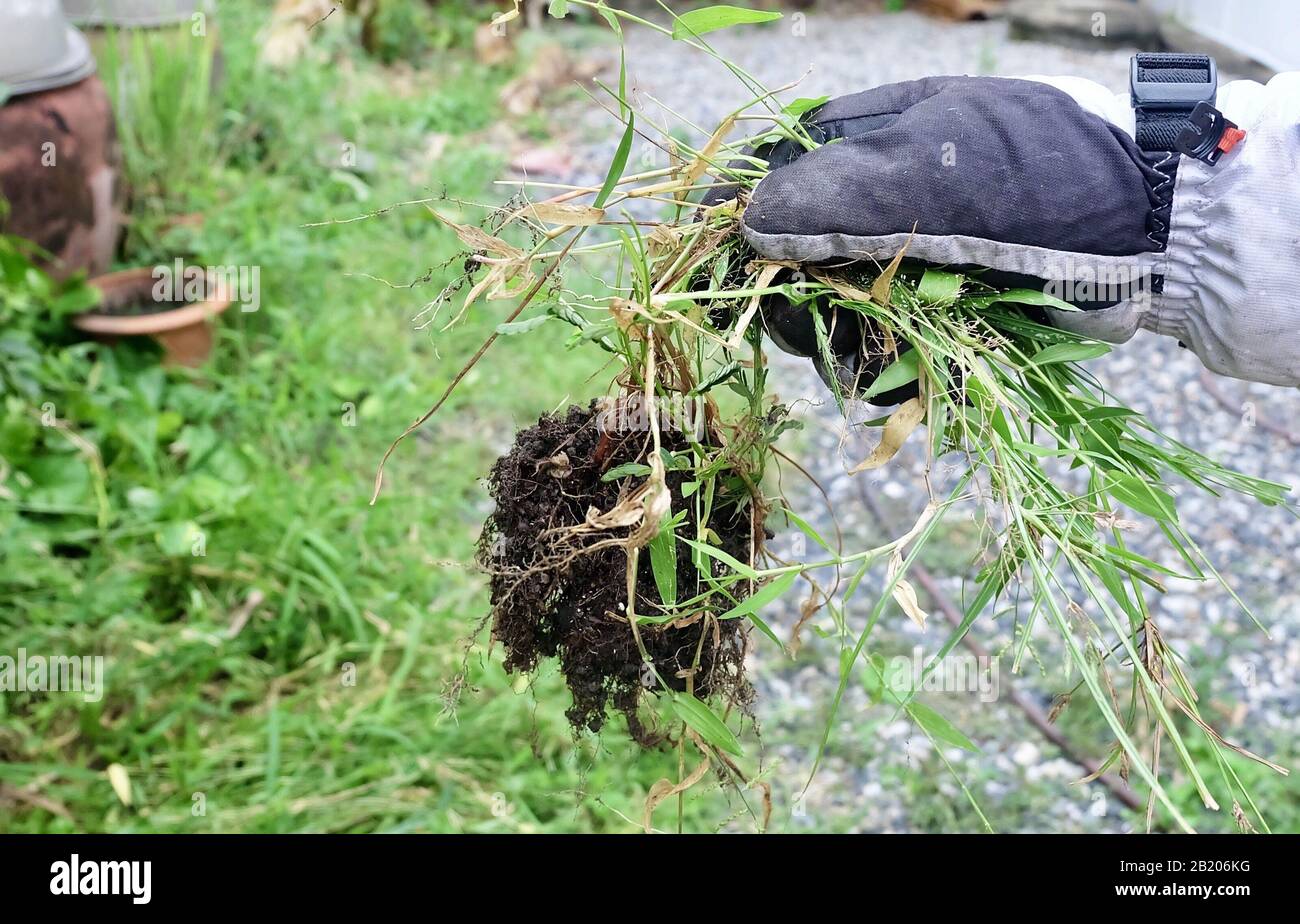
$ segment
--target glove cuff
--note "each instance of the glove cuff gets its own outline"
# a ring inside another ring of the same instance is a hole
[[[1246,140],[1214,165],[1182,157],[1173,191],[1171,226],[1166,251],[1151,256],[1152,270],[1163,282],[1149,299],[1137,298],[1097,312],[1048,312],[1056,325],[1109,342],[1124,342],[1140,328],[1176,338],[1216,373],[1277,385],[1300,386],[1300,266],[1295,259],[1296,220],[1300,213],[1300,188],[1294,181],[1295,164],[1300,160],[1300,73],[1277,76],[1266,86],[1244,81],[1229,84],[1220,90],[1219,104],[1225,115],[1246,130]]]
[[[1300,190],[1293,171],[1300,160],[1300,74],[1285,74],[1263,86],[1250,82],[1231,83],[1220,92],[1223,113],[1246,130],[1246,139],[1214,166],[1183,157],[1174,193],[1173,218],[1168,248],[1159,261],[1165,284],[1139,322],[1142,328],[1176,338],[1195,352],[1209,369],[1229,376],[1278,385],[1300,385],[1300,262],[1296,261]]]

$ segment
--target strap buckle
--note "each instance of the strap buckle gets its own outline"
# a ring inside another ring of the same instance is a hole
[[[1212,165],[1216,164],[1221,156],[1232,149],[1246,134],[1209,103],[1202,101],[1195,106],[1189,117],[1189,123],[1176,138],[1175,145],[1180,153]]]
[[[1211,56],[1198,54],[1140,53],[1133,56],[1130,63],[1130,93],[1135,115],[1135,139],[1141,150],[1176,152],[1212,165],[1241,141],[1245,133],[1215,108],[1218,78],[1216,62]]]
[[[1213,57],[1205,55],[1177,55],[1158,53],[1140,53],[1132,57],[1130,64],[1130,94],[1133,108],[1139,110],[1180,110],[1190,112],[1199,102],[1207,102],[1212,106],[1216,100],[1218,80],[1216,63]],[[1148,73],[1157,73],[1162,69],[1176,70],[1181,74],[1188,70],[1203,69],[1207,75],[1204,81],[1164,81],[1144,79]]]

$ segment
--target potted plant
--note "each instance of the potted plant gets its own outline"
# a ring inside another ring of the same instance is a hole
[[[164,364],[192,367],[200,366],[211,353],[213,341],[212,319],[231,306],[231,294],[221,281],[206,271],[196,271],[184,282],[168,269],[146,268],[129,269],[100,276],[89,281],[102,295],[94,310],[73,316],[74,327],[110,342],[122,337],[149,336],[164,349]]]

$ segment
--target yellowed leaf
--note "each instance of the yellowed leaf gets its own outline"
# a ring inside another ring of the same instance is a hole
[[[925,409],[919,399],[914,397],[903,403],[890,417],[883,428],[881,441],[866,460],[850,470],[849,475],[880,468],[895,456],[906,440],[924,418]]]
[[[651,231],[647,238],[653,254],[661,256],[680,247],[684,229],[675,227],[665,224],[659,224]]]
[[[616,297],[609,300],[608,309],[621,330],[626,333],[632,333],[635,329],[637,309],[632,303],[622,298]]]
[[[694,159],[686,170],[684,177],[684,186],[689,187],[695,185],[715,158],[724,141],[726,136],[732,129],[736,120],[736,115],[732,114],[718,127],[708,141],[698,157]]]
[[[528,210],[542,223],[572,226],[587,226],[596,224],[603,220],[605,215],[604,209],[577,204],[550,202],[538,202],[529,206]]]
[[[675,784],[669,779],[660,779],[652,785],[646,799],[643,816],[643,828],[646,834],[652,831],[652,815],[655,808],[668,798],[685,791],[699,782],[709,770],[709,761],[707,756],[688,776],[679,783]]]
[[[110,784],[118,798],[124,806],[130,806],[133,800],[130,780],[128,772],[124,766],[118,763],[112,763],[106,769],[106,775]]]
[[[472,250],[486,252],[517,259],[523,256],[522,251],[497,237],[489,234],[476,226],[460,224],[445,217],[430,207],[429,212],[439,221],[453,229],[462,242]]]
[[[925,611],[920,607],[915,589],[907,580],[899,578],[894,586],[893,595],[894,599],[909,618],[921,628],[924,629],[928,617]]]
[[[923,630],[928,616],[919,605],[916,591],[908,581],[899,576],[905,564],[904,555],[907,546],[923,533],[937,512],[936,505],[929,503],[908,532],[898,539],[894,544],[894,549],[888,560],[885,578],[887,584],[893,584],[892,596],[904,611]]]
[[[586,525],[594,529],[603,530],[631,526],[641,521],[644,515],[644,508],[642,504],[644,488],[621,501],[608,511],[602,512],[594,506],[589,508],[586,515]]]
[[[887,267],[873,283],[870,291],[873,300],[884,307],[888,305],[892,281],[911,242],[915,229],[915,224],[913,230],[909,235],[908,239]]]
[[[755,780],[750,784],[750,788],[759,789],[762,794],[762,819],[759,826],[760,833],[766,833],[770,825],[773,806],[772,793],[770,784],[762,780]]]
[[[853,285],[840,276],[809,267],[810,274],[819,281],[824,283],[846,298],[853,301],[876,301],[874,294]]]
[[[684,181],[676,180],[670,180],[625,190],[624,194],[629,198],[638,198],[650,196],[657,196],[663,193],[671,193],[675,194],[680,191],[687,185]]]
[[[728,342],[729,349],[735,350],[740,348],[746,330],[760,307],[762,296],[755,295],[738,321]],[[769,286],[772,281],[783,266],[779,263],[770,263],[763,266],[755,282],[755,288],[760,290]]]
[[[671,514],[671,493],[666,484],[666,476],[661,458],[656,465],[652,464],[652,471],[648,481],[648,489],[643,502],[645,523],[653,529],[651,537],[658,532],[659,525],[667,515]]]

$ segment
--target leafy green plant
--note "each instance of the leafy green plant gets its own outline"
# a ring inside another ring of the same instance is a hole
[[[34,263],[41,251],[21,239],[0,234],[0,402],[0,457],[5,477],[0,487],[19,509],[35,516],[26,524],[52,536],[61,534],[60,524],[43,519],[41,515],[58,514],[89,518],[102,530],[121,517],[136,524],[158,523],[159,546],[173,555],[177,532],[200,505],[167,503],[185,495],[183,491],[167,497],[155,488],[109,486],[107,472],[111,468],[128,483],[143,473],[162,474],[161,443],[177,438],[194,450],[197,428],[183,426],[189,415],[177,410],[174,400],[185,392],[169,392],[167,375],[157,367],[156,350],[133,346],[115,352],[75,338],[66,322],[69,315],[88,310],[98,303],[100,295],[80,274],[62,282],[54,280]],[[223,505],[210,493],[204,500],[219,508]],[[170,511],[177,519],[158,520]]]
[[[106,34],[100,59],[101,73],[115,113],[127,177],[133,197],[127,245],[158,258],[168,257],[160,240],[169,223],[194,206],[191,197],[195,188],[202,189],[224,156],[216,137],[222,115],[220,96],[214,87],[217,41],[215,33],[196,35],[189,29],[109,29]]]
[[[416,61],[433,49],[440,38],[449,38],[440,35],[440,28],[447,19],[438,17],[428,3],[412,2],[394,3],[381,1],[364,27],[368,39],[367,50],[385,64],[391,64],[399,60]]]
[[[35,401],[43,395],[49,382],[57,381],[66,385],[71,370],[47,349],[65,338],[65,319],[70,315],[88,310],[99,301],[99,293],[86,283],[84,273],[59,283],[37,266],[36,260],[51,258],[35,245],[13,235],[0,234],[0,399]],[[0,199],[0,218],[5,204]]]

